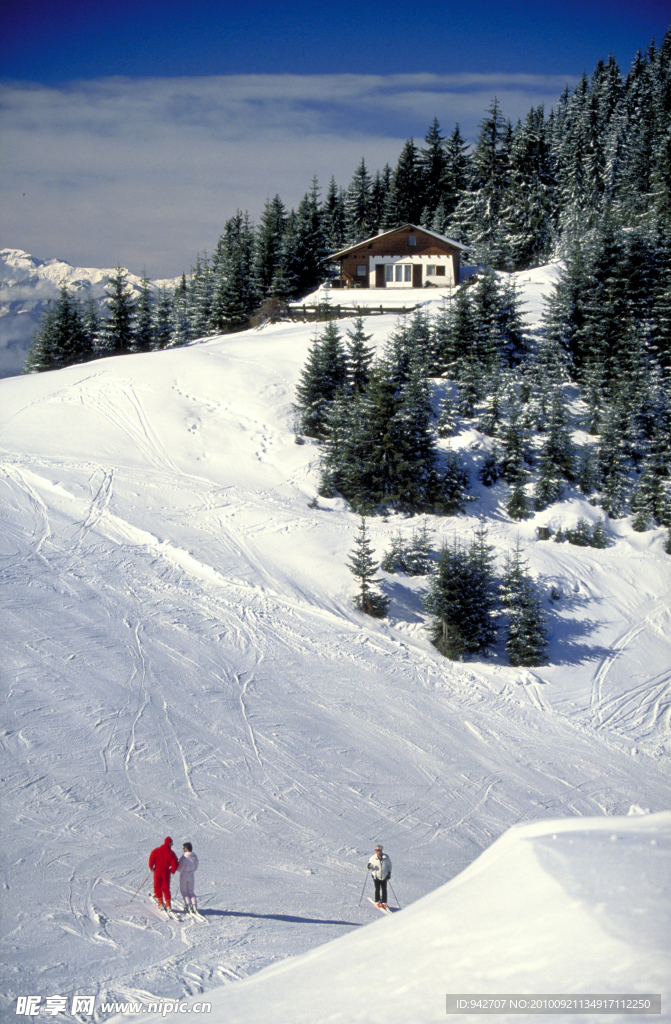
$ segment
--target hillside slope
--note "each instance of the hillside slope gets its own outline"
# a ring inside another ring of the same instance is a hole
[[[515,525],[501,512],[501,493],[475,487],[501,557],[518,534],[542,588],[559,587],[564,597],[551,608],[550,664],[532,672],[508,667],[500,648],[488,662],[448,663],[429,645],[419,594],[426,581],[387,577],[392,616],[381,623],[361,617],[352,606],[353,581],[345,565],[359,522],[340,499],[320,500],[321,510],[307,507],[316,494],[318,449],[294,443],[292,400],[314,329],[286,323],[160,353],[123,357],[0,382],[3,645],[8,690],[3,707],[3,920],[4,1006],[20,994],[96,993],[98,999],[194,995],[363,926],[374,912],[357,905],[372,844],[380,838],[395,860],[394,886],[406,906],[456,875],[514,823],[546,818],[625,814],[633,803],[657,811],[669,806],[669,564],[659,530],[634,535],[625,519],[614,525],[612,547],[602,551],[535,542],[535,519]],[[197,884],[210,926],[159,920],[141,886],[149,850],[168,835],[193,842],[201,861]],[[424,519],[372,520],[371,535],[380,555],[397,529],[410,533]],[[437,538],[470,535],[476,516],[429,520]],[[598,515],[589,505],[571,497],[553,515]],[[395,324],[387,315],[368,321],[379,344]],[[453,440],[473,461],[473,432]]]

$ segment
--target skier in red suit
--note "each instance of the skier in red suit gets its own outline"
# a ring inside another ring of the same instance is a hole
[[[176,873],[178,866],[178,860],[172,849],[172,839],[169,835],[164,841],[163,845],[154,849],[149,856],[148,866],[153,873],[154,887],[154,894],[159,906],[169,910],[171,906],[170,881],[170,875]]]

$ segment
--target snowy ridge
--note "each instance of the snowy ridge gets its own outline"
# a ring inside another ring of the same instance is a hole
[[[102,301],[107,284],[116,269],[79,268],[57,258],[42,260],[21,250],[8,248],[0,250],[0,378],[20,374],[34,333],[38,326],[47,303],[58,299],[61,287],[67,287],[75,297],[84,302],[91,298]],[[141,277],[128,273],[127,281],[131,292],[139,294],[141,287]],[[154,288],[175,287],[177,279],[152,281]]]
[[[315,326],[280,324],[162,352],[110,358],[53,372],[0,381],[0,553],[4,674],[8,681],[2,717],[3,783],[3,1013],[13,1019],[16,995],[96,994],[98,1023],[103,1001],[196,998],[294,955],[328,956],[315,948],[351,931],[350,941],[405,920],[513,826],[570,818],[604,856],[594,817],[617,830],[632,803],[659,813],[670,806],[669,723],[670,564],[659,529],[635,534],[626,518],[610,525],[612,546],[602,551],[536,541],[535,528],[549,512],[515,525],[502,512],[504,491],[472,485],[479,501],[459,518],[371,519],[371,539],[380,557],[397,529],[406,535],[427,519],[438,548],[443,537],[466,537],[483,513],[500,556],[519,538],[543,593],[562,592],[551,606],[550,664],[528,671],[508,666],[500,646],[490,659],[457,664],[443,660],[427,640],[421,578],[385,576],[391,618],[375,622],[352,607],[353,581],[346,564],[359,522],[340,499],[313,501],[318,481],[316,445],[294,443],[294,390]],[[201,864],[195,883],[209,927],[157,916],[144,885],[148,852],[167,835],[192,842]],[[389,850],[403,913],[379,920],[358,902],[369,856],[377,839]],[[633,978],[630,935],[616,951],[597,935],[604,959],[603,984]],[[549,515],[565,523],[600,513],[571,493]],[[542,892],[568,886],[563,868],[543,860]],[[480,456],[470,430],[451,440],[474,469]],[[381,346],[396,318],[378,315],[366,327]],[[499,918],[493,932],[472,933],[471,951],[488,942],[494,967]],[[564,955],[566,984],[581,985],[579,945],[571,966]],[[626,825],[630,831],[667,825],[655,814]],[[479,876],[439,893],[476,892]],[[575,841],[570,864],[594,862]],[[522,287],[541,291],[552,267]],[[511,891],[517,886],[513,854],[505,869]],[[644,871],[659,899],[658,868]],[[596,952],[586,981],[601,978]],[[548,837],[525,841],[535,856]],[[447,988],[440,973],[439,1013]],[[572,907],[558,895],[558,916]],[[638,896],[624,901],[634,916]]]

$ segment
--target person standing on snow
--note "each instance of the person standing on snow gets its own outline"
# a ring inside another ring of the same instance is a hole
[[[382,845],[378,844],[375,848],[375,852],[368,863],[367,867],[373,877],[375,888],[375,902],[379,908],[387,908],[387,883],[391,878],[392,863],[390,857],[386,854],[384,854]]]
[[[184,852],[178,863],[178,871],[180,875],[180,890],[184,903],[185,911],[196,915],[197,909],[194,882],[194,874],[198,867],[198,859],[193,850],[192,844],[186,841],[183,845]]]
[[[172,849],[172,838],[167,835],[162,846],[155,848],[150,854],[148,863],[149,869],[153,872],[154,894],[160,908],[171,909],[170,875],[176,873],[178,866],[177,858]]]

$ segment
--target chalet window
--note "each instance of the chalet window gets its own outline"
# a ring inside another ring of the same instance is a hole
[[[411,246],[416,246],[417,242],[416,240],[416,236],[412,235],[411,235],[409,236],[408,237],[408,245]]]
[[[367,269],[366,265],[357,265],[357,276],[360,277],[365,277],[367,274]]]
[[[403,266],[397,264],[395,267],[395,280],[400,283],[403,279]]]
[[[412,279],[412,269],[411,265],[404,265],[404,280],[409,283]]]
[[[392,264],[385,264],[385,282],[393,282],[393,274],[394,268]]]
[[[427,268],[427,276],[435,276],[436,272],[436,266],[434,265],[428,265]]]
[[[437,265],[436,270],[436,275],[439,276],[446,276],[446,267],[443,265]]]

